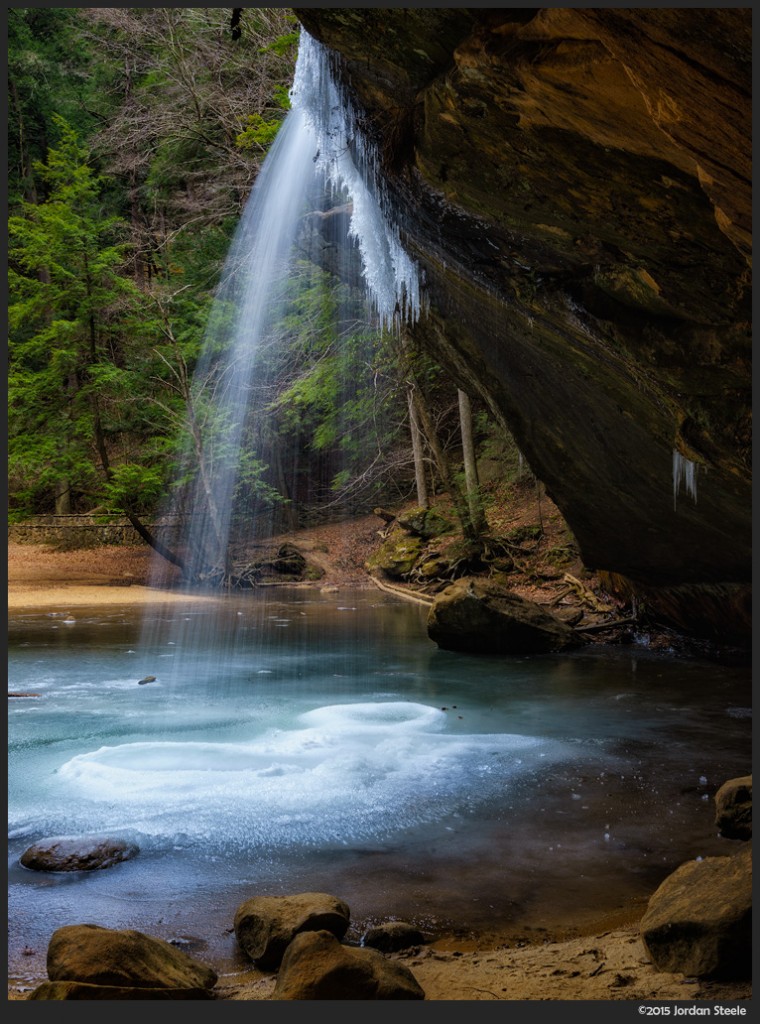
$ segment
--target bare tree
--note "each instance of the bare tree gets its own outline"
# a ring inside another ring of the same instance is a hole
[[[461,389],[457,389],[459,410],[466,492],[466,497],[473,527],[479,534],[485,532],[487,525],[481,496],[473,434],[473,421],[471,401],[468,395]]]
[[[108,170],[128,184],[138,276],[150,276],[164,260],[177,232],[194,230],[240,214],[266,153],[266,145],[241,147],[239,140],[254,116],[276,119],[283,117],[282,98],[291,80],[296,51],[293,18],[286,9],[246,9],[238,21],[239,38],[233,40],[230,31],[230,9],[219,8],[83,8],[82,13],[88,19],[90,40],[109,56],[114,71],[109,84],[111,109],[95,139],[95,147]]]

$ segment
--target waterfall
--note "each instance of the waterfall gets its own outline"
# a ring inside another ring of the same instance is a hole
[[[261,357],[276,343],[273,321],[287,312],[288,282],[295,259],[303,258],[302,231],[306,215],[323,209],[325,193],[350,212],[348,238],[359,250],[362,277],[371,318],[382,328],[416,320],[420,313],[419,271],[401,245],[398,229],[389,215],[390,204],[379,175],[377,153],[356,129],[356,112],[345,102],[332,73],[328,51],[302,29],[289,110],[254,185],[232,242],[206,331],[203,350],[196,366],[188,411],[186,452],[178,479],[193,481],[184,487],[183,499],[190,523],[181,542],[188,580],[208,579],[209,570],[227,566],[235,493],[248,457],[244,432],[266,385],[260,378]]]
[[[697,466],[694,462],[684,457],[678,450],[673,449],[672,466],[673,492],[674,511],[677,506],[677,498],[682,484],[686,492],[696,504],[697,500],[697,488],[696,484]]]
[[[358,115],[341,92],[331,72],[328,51],[302,31],[292,96],[293,107],[301,109],[315,137],[317,145],[316,169],[334,189],[347,189],[353,204],[350,233],[357,241],[362,259],[364,280],[369,299],[383,325],[390,326],[399,318],[414,322],[420,314],[420,286],[418,269],[401,245],[398,230],[389,215],[390,203],[379,172],[377,155],[372,145],[357,129]]]

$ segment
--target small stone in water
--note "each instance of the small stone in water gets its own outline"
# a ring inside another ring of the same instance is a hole
[[[148,675],[138,681],[138,685],[143,685],[155,681],[156,677],[152,675]]]

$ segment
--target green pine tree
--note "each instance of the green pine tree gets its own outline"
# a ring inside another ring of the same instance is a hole
[[[9,218],[9,468],[17,507],[28,512],[50,510],[55,497],[58,512],[96,504],[101,499],[112,468],[109,435],[114,426],[114,396],[126,397],[131,387],[124,356],[127,337],[135,338],[146,325],[141,323],[139,295],[132,282],[121,272],[126,257],[119,219],[111,216],[101,200],[102,182],[88,162],[88,155],[69,123],[55,114],[51,120],[60,138],[44,164],[38,163],[34,169],[48,196],[40,203],[22,202],[20,214]]]

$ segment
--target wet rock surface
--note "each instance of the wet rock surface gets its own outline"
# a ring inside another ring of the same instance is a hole
[[[115,837],[101,837],[95,838],[81,837],[56,837],[39,841],[26,849],[20,858],[21,865],[34,871],[67,872],[98,870],[105,869],[137,856],[139,849],[138,845],[128,840]]]

